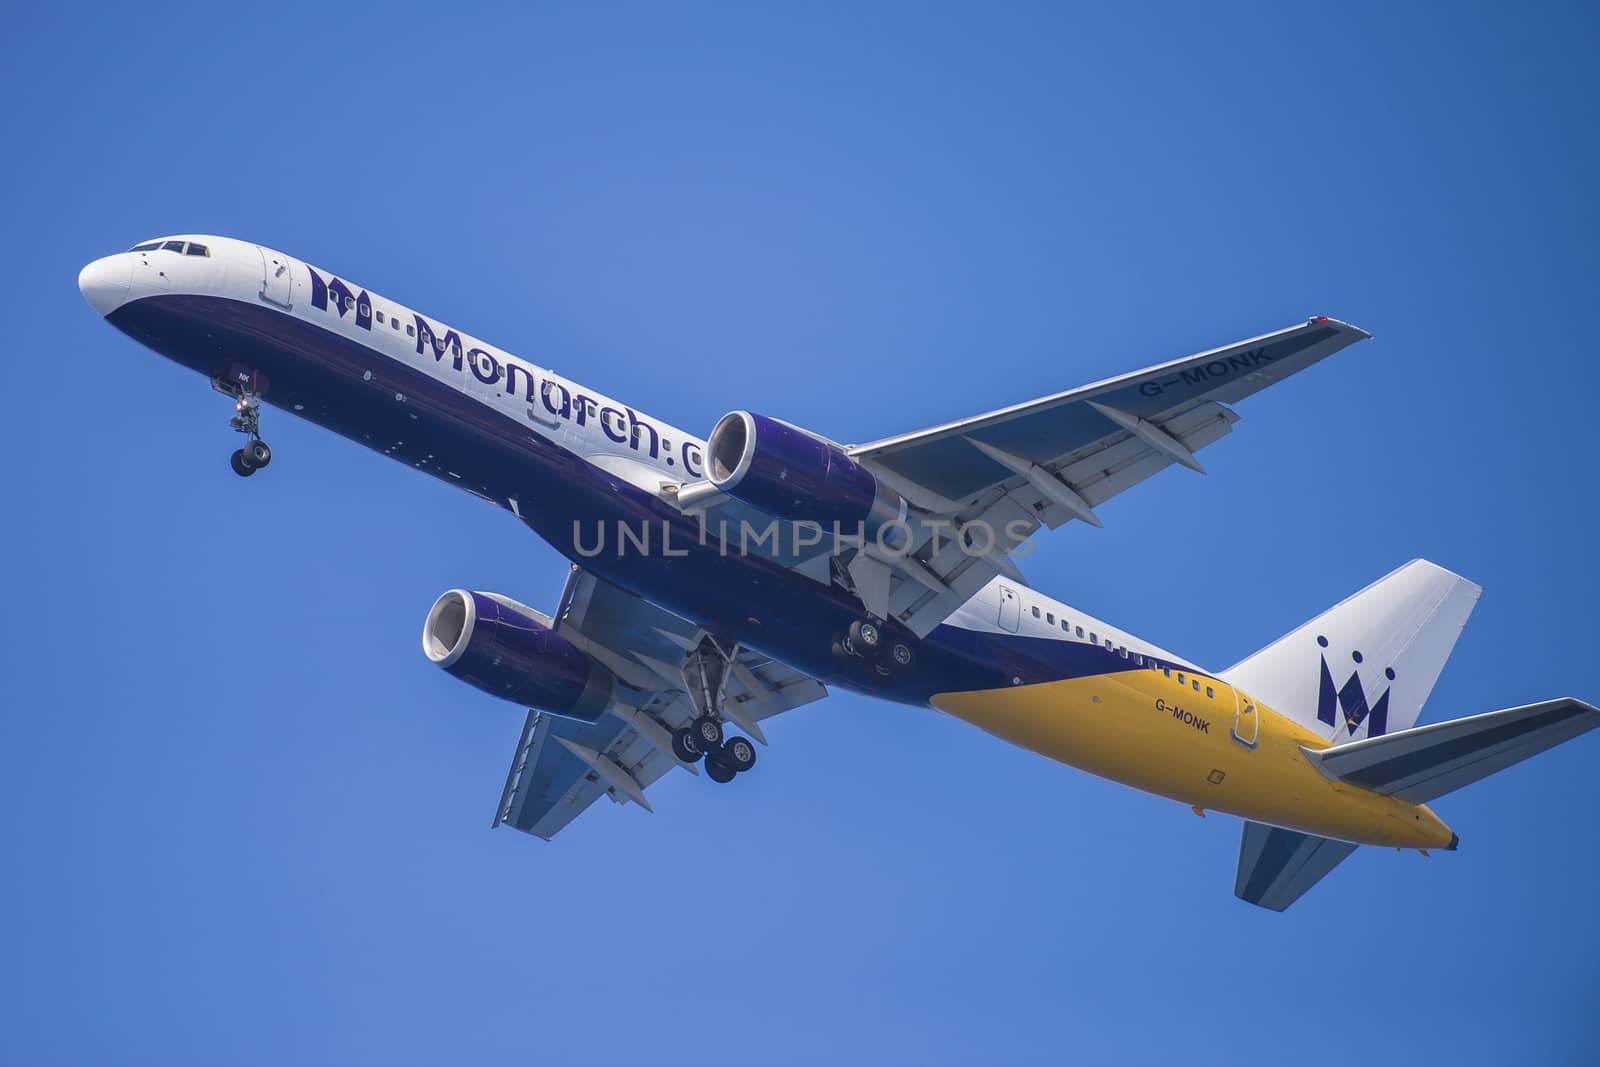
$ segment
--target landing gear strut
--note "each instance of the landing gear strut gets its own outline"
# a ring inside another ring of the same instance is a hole
[[[235,473],[242,477],[250,476],[270,463],[272,456],[271,448],[260,437],[259,427],[260,413],[260,401],[255,395],[241,390],[235,394],[235,413],[230,419],[229,425],[236,431],[247,435],[248,439],[244,447],[237,450],[231,455],[231,466]]]
[[[755,764],[755,747],[751,741],[741,736],[725,736],[723,709],[728,668],[737,650],[736,646],[724,646],[708,634],[688,656],[682,669],[688,691],[698,714],[691,722],[674,732],[672,742],[673,753],[680,761],[693,764],[704,757],[707,776],[717,783],[728,783],[739,773],[750,769]]]

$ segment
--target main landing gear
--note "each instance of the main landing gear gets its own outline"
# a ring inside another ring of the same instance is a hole
[[[727,670],[736,648],[723,646],[708,634],[689,655],[683,666],[683,675],[698,715],[690,723],[673,732],[672,751],[681,762],[692,764],[704,758],[707,776],[717,783],[731,782],[737,774],[751,769],[757,760],[754,742],[741,736],[725,737],[723,707]]]
[[[915,663],[915,653],[907,642],[887,639],[881,624],[869,618],[852,621],[846,633],[832,643],[832,651],[837,658],[844,660],[858,659],[872,676],[880,681],[910,669]]]
[[[260,403],[258,398],[252,394],[241,391],[236,394],[235,413],[230,419],[229,425],[235,430],[248,436],[247,444],[233,453],[231,459],[231,467],[238,476],[247,477],[270,464],[273,452],[259,434]]]

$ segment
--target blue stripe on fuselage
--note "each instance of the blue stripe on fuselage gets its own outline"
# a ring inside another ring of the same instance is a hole
[[[263,401],[294,412],[340,435],[502,503],[516,496],[523,521],[565,556],[607,581],[826,682],[906,703],[925,704],[933,693],[978,690],[1134,669],[1129,660],[1108,649],[1082,642],[973,631],[943,624],[922,640],[894,622],[888,632],[917,648],[917,668],[883,682],[831,654],[831,642],[861,613],[857,598],[837,586],[825,586],[756,556],[720,555],[715,545],[699,546],[699,525],[650,493],[605,472],[461,390],[366,345],[280,311],[227,298],[171,294],[133,300],[108,316],[113,325],[146,346],[211,378],[238,367],[260,372],[268,382]],[[673,525],[672,544],[689,554],[668,558],[608,552],[586,559],[572,545],[575,521],[588,531],[618,522]]]

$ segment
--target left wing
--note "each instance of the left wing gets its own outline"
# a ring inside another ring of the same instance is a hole
[[[593,725],[531,710],[527,716],[494,820],[548,840],[603,794],[618,802],[632,801],[650,810],[644,790],[679,763],[671,751],[671,732],[695,715],[680,670],[687,653],[704,636],[697,626],[573,566],[554,621],[556,631],[610,669],[621,683],[609,712]],[[731,662],[723,710],[731,723],[763,742],[760,720],[827,695],[825,687],[810,677],[741,646]]]
[[[916,567],[895,576],[886,602],[892,614],[920,634],[928,632],[996,573],[1010,573],[1005,555],[1042,525],[1053,529],[1073,519],[1100,526],[1094,507],[1174,463],[1203,471],[1194,453],[1228,433],[1238,417],[1228,406],[1370,335],[1352,325],[1318,316],[1300,325],[1004,409],[846,449],[847,454],[921,510],[956,524],[983,523],[998,544],[998,552],[977,559],[947,539],[943,553],[914,552]]]

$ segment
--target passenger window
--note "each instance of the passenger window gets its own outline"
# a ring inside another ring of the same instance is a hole
[[[1032,616],[1036,618],[1040,618],[1040,610],[1037,606],[1033,606],[1031,610]]]
[[[458,358],[462,356],[462,351],[461,347],[458,343],[453,345],[453,355]]]
[[[409,324],[405,328],[406,336],[414,336],[415,334],[414,326]]]
[[[207,246],[191,242],[187,245],[186,254],[190,256],[198,256],[209,257],[209,252]]]
[[[1191,682],[1192,687],[1195,692],[1200,692],[1200,684],[1198,679],[1192,679]]]
[[[172,250],[181,254],[184,248],[184,242],[180,241],[166,241],[161,247],[166,250]]]
[[[1172,673],[1170,668],[1163,667],[1162,672],[1164,676],[1170,678]]]
[[[1061,621],[1061,629],[1070,635],[1071,629],[1068,620],[1063,618]]]
[[[401,326],[400,320],[396,317],[391,317],[391,324],[393,329],[398,331]],[[408,334],[410,331],[410,327],[407,328]]]
[[[355,298],[348,296],[344,298],[344,306],[346,310],[354,310],[355,304]]]
[[[1089,635],[1090,642],[1098,645],[1099,641],[1098,637],[1095,633],[1091,632]]]
[[[1046,612],[1046,623],[1053,626],[1055,623],[1055,618],[1053,614],[1054,613]]]
[[[1084,629],[1079,625],[1076,629],[1076,636],[1080,639],[1084,637]]]
[[[379,324],[385,323],[385,316],[383,311],[379,310],[375,312],[376,320]]]
[[[1145,661],[1142,654],[1135,653],[1134,658],[1136,665],[1143,666]]]
[[[1209,698],[1214,698],[1214,694],[1213,687],[1207,686],[1205,689],[1205,695]]]
[[[1119,646],[1118,653],[1122,658],[1127,659],[1129,655],[1125,646]]]
[[[1185,684],[1185,678],[1184,674],[1180,672],[1177,676],[1177,680],[1179,685],[1181,686]]]

